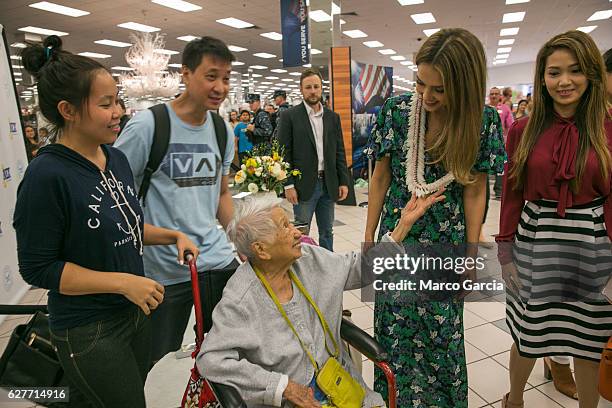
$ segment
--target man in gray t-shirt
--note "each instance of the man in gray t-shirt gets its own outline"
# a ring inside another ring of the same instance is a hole
[[[223,285],[238,266],[224,230],[218,227],[217,220],[225,228],[233,216],[233,202],[228,186],[229,171],[234,152],[234,139],[231,126],[225,122],[226,132],[225,158],[221,156],[210,111],[216,111],[227,96],[233,56],[224,43],[210,36],[192,41],[184,48],[182,60],[182,74],[186,89],[178,98],[166,104],[170,121],[170,138],[167,152],[157,171],[153,173],[143,209],[146,222],[184,232],[194,242],[199,245],[201,255],[198,261],[204,306],[206,329],[212,324],[206,312],[212,313],[212,307],[220,298]],[[176,255],[169,246],[146,247],[144,254],[145,275],[165,285],[164,301],[152,315],[153,332],[152,360],[153,364],[167,353],[180,348],[193,303],[188,268],[177,263]],[[151,148],[155,127],[153,114],[149,109],[139,113],[128,122],[115,146],[126,154],[134,175],[137,190],[141,183]]]

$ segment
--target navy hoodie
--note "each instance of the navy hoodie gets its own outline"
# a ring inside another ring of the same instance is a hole
[[[105,145],[101,146],[107,158],[106,170],[102,172],[91,162],[76,152],[60,144],[52,144],[40,149],[37,157],[29,165],[18,190],[14,219],[20,272],[25,281],[38,287],[49,289],[48,302],[51,329],[58,330],[80,326],[95,321],[109,318],[131,304],[128,299],[119,294],[63,295],[59,293],[60,280],[66,261],[95,271],[128,273],[144,276],[142,257],[143,233],[143,216],[134,187],[133,176],[126,157],[121,151]]]

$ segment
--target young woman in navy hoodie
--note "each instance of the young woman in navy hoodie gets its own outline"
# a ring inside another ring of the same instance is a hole
[[[36,159],[32,161],[18,190],[14,221],[17,237],[20,272],[26,282],[49,290],[48,299],[51,337],[68,380],[88,401],[91,407],[145,407],[144,386],[150,363],[151,326],[149,316],[163,300],[164,290],[162,285],[144,276],[142,257],[143,245],[176,245],[180,263],[185,249],[197,254],[197,247],[182,233],[144,224],[128,161],[120,151],[108,146],[115,141],[119,130],[120,116],[115,79],[96,61],[61,50],[60,37],[50,36],[40,45],[29,45],[22,53],[23,66],[36,78],[41,112],[53,126],[53,143],[41,149]]]

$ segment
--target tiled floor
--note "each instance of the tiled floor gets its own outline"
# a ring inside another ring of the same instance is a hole
[[[501,407],[500,399],[509,388],[508,369],[509,350],[512,344],[512,340],[505,326],[505,308],[502,296],[497,302],[469,302],[465,304],[464,318],[466,354],[468,366],[469,388],[469,408]],[[148,378],[146,388],[148,406],[154,408],[168,408],[178,406],[193,362],[188,358],[177,360],[172,352],[155,366]],[[367,209],[359,207],[336,206],[336,216],[339,226],[335,227],[334,249],[338,252],[358,249],[363,239]],[[577,402],[558,393],[552,384],[543,377],[542,362],[538,362],[526,386],[525,399],[525,408],[578,408]],[[343,303],[345,308],[352,311],[354,322],[371,334],[373,333],[373,304],[361,302],[359,291],[344,292]],[[484,228],[485,237],[493,241],[492,235],[496,233],[499,219],[499,202],[491,199],[489,216]],[[9,317],[0,327],[0,350],[4,349],[9,335],[14,327],[29,318]],[[35,290],[28,293],[24,299],[24,303],[46,303],[45,291]],[[373,378],[373,365],[365,360],[362,372],[367,383],[371,385]],[[189,328],[185,336],[185,344],[193,341]],[[365,201],[368,197],[361,191],[358,195],[358,202]],[[601,401],[598,408],[612,407],[612,403]],[[5,405],[1,407],[30,407],[32,404]],[[316,224],[313,223],[311,235],[316,238]]]

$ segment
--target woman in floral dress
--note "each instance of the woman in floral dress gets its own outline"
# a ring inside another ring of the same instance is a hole
[[[506,158],[500,118],[494,108],[484,106],[486,63],[483,47],[474,35],[463,29],[444,29],[429,37],[417,55],[417,93],[400,95],[386,100],[371,134],[371,155],[377,162],[370,186],[368,214],[365,241],[372,241],[380,219],[379,238],[394,227],[401,215],[401,210],[413,193],[421,197],[445,187],[446,202],[435,204],[412,228],[404,244],[441,244],[458,245],[478,242],[485,205],[486,174],[501,173]],[[376,292],[374,320],[376,338],[389,353],[392,368],[396,374],[398,389],[398,407],[450,408],[467,407],[467,374],[463,337],[463,302],[457,299],[437,301],[395,301],[393,295]],[[382,372],[375,372],[375,389],[386,397],[386,385]]]

